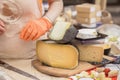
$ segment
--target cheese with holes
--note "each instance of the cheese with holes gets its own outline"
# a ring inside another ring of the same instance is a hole
[[[103,59],[104,49],[101,47],[93,45],[83,45],[79,44],[77,45],[80,52],[80,57],[79,55],[80,60],[84,61],[93,62],[101,62]]]
[[[75,46],[62,44],[52,43],[40,41],[37,42],[36,50],[37,56],[39,60],[43,63],[53,67],[62,68],[71,69],[75,68],[78,64],[78,53],[79,55],[78,50],[74,47]]]

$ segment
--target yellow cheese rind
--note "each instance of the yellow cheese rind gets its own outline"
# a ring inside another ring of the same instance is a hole
[[[80,57],[79,55],[81,61],[95,62],[101,62],[103,59],[104,49],[101,47],[96,46],[92,45],[77,45],[79,49],[80,53]]]
[[[52,43],[47,43],[42,41],[38,41],[37,44],[36,49],[37,47],[36,51],[38,59],[42,62],[50,66],[60,68],[72,69],[76,67],[78,64],[78,50],[74,47],[71,45],[67,45]]]

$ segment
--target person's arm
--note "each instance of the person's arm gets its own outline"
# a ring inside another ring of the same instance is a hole
[[[56,21],[54,20],[59,16],[57,15],[61,15],[60,14],[63,9],[63,0],[48,0],[49,6],[50,6],[47,13],[44,15],[52,22]]]
[[[5,31],[5,26],[4,28],[5,25],[3,21],[1,19],[0,22],[0,35],[4,33]]]
[[[50,29],[52,26],[52,24],[59,15],[61,12],[63,8],[63,4],[62,0],[50,0],[48,1],[50,5],[50,6],[48,10],[48,12],[46,12],[44,16],[42,18],[35,20],[33,20],[27,23],[23,29],[20,34],[20,38],[24,40],[35,40],[42,36],[43,35],[49,30],[50,30]]]

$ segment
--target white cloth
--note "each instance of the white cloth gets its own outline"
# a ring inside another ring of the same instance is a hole
[[[32,19],[36,19],[41,17],[40,14],[39,8],[38,5],[37,0],[7,0],[9,1],[13,1],[17,7],[10,7],[11,6],[6,4],[9,7],[6,7],[8,11],[9,10],[10,10],[9,13],[11,10],[12,14],[10,14],[16,18],[11,18],[11,20],[9,21],[13,21],[15,22],[8,22],[8,24],[6,24],[5,29],[6,27],[6,32],[2,35],[0,35],[0,58],[30,58],[34,56],[35,54],[35,48],[36,44],[35,46],[36,41],[27,41],[29,42],[20,39],[19,36],[21,30],[28,21]],[[18,10],[17,9],[20,9],[21,11],[19,12],[19,10],[18,11],[19,13],[18,13],[14,10]],[[5,4],[2,4],[4,5],[1,5],[4,9],[5,5]]]

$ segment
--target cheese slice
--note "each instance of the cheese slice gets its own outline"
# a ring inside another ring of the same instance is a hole
[[[92,18],[96,17],[97,13],[96,15],[96,12],[87,13],[86,11],[86,13],[82,12],[77,12],[77,17],[82,18]]]
[[[101,62],[103,59],[104,49],[101,47],[93,45],[83,45],[79,44],[77,45],[80,52],[80,57],[79,55],[80,60],[84,61],[93,62]]]
[[[67,29],[69,29],[69,28],[71,24],[72,23],[66,22],[56,22],[56,23],[51,31],[49,35],[49,38],[53,40],[59,40],[63,39],[64,36]]]
[[[53,43],[49,43],[41,41],[38,41],[37,43],[36,50],[37,56],[40,61],[50,66],[60,68],[72,69],[76,67],[78,64],[78,54],[79,54],[77,49],[73,46],[72,45],[68,45]]]
[[[73,26],[71,24],[71,27],[69,22],[57,22],[53,29],[52,30],[49,34],[49,38],[57,42],[58,43],[67,43],[71,41],[76,37],[78,30]]]

